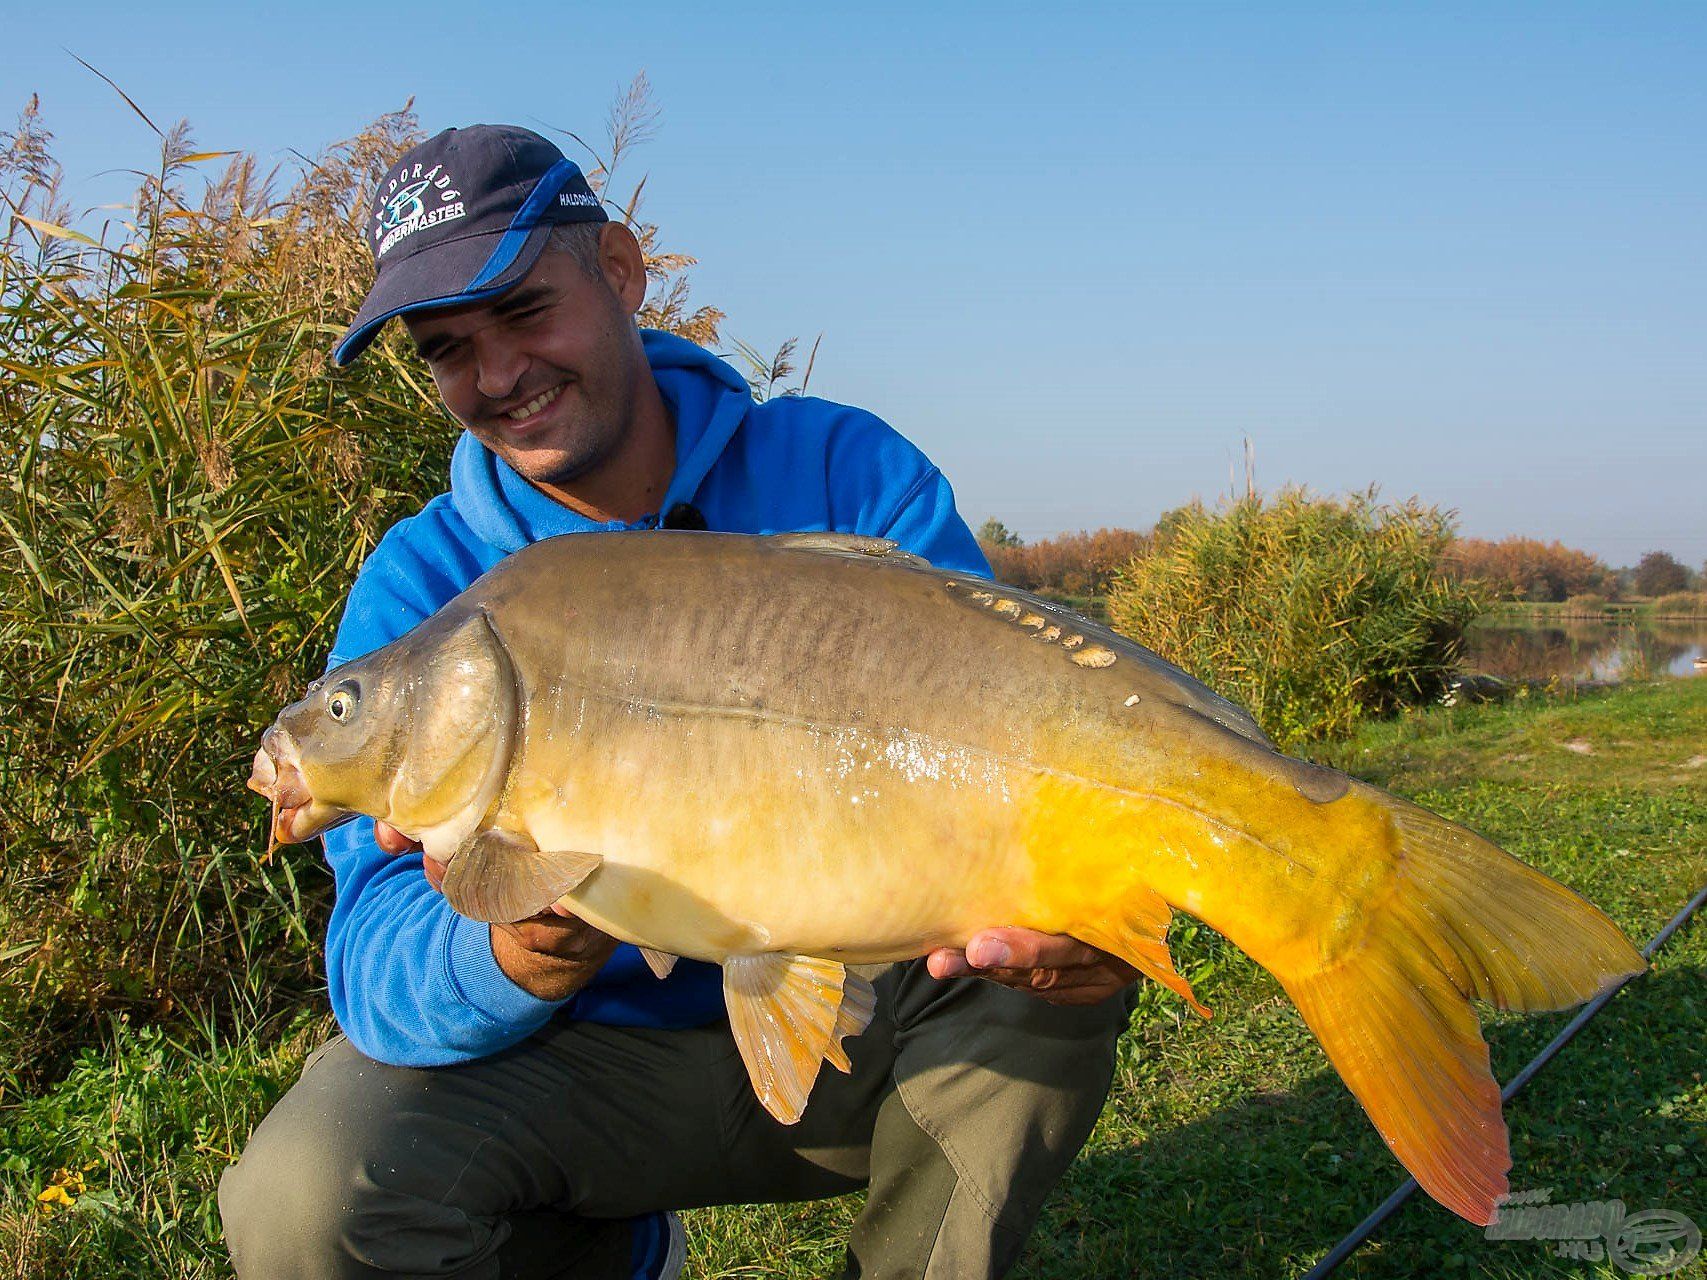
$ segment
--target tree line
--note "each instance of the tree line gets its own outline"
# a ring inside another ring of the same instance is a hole
[[[1695,572],[1664,549],[1648,551],[1635,566],[1613,567],[1594,554],[1553,541],[1514,536],[1498,540],[1453,537],[1444,545],[1441,569],[1457,580],[1481,584],[1496,600],[1542,603],[1593,597],[1603,601],[1653,599],[1691,590],[1707,590],[1707,563]],[[1186,509],[1164,514],[1151,529],[1104,528],[1027,541],[993,517],[980,526],[977,536],[998,581],[1078,604],[1107,595],[1119,571],[1131,561],[1149,554]]]

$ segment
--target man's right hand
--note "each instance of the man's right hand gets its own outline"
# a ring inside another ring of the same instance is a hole
[[[587,984],[613,952],[618,941],[555,904],[542,913],[516,923],[490,926],[493,955],[503,973],[535,998],[551,1001],[565,1000]],[[385,853],[396,855],[419,850],[422,846],[384,822],[376,822],[376,842]],[[423,857],[426,877],[435,890],[441,889],[445,866],[431,857]]]

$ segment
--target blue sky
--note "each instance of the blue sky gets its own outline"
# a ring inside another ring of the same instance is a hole
[[[1700,567],[1707,545],[1707,4],[1299,4],[808,6],[567,5],[506,11],[468,5],[76,5],[74,22],[46,5],[11,13],[0,68],[0,113],[38,91],[80,204],[119,198],[124,179],[100,171],[151,163],[152,136],[66,49],[109,73],[161,123],[187,116],[205,148],[243,148],[288,164],[290,149],[312,153],[412,95],[426,129],[486,120],[596,132],[617,89],[644,68],[663,110],[663,133],[636,160],[667,242],[701,257],[694,294],[730,313],[726,334],[761,347],[824,333],[811,391],[875,409],[922,445],[951,477],[971,523],[993,514],[1028,536],[1109,524],[1143,527],[1170,505],[1223,492],[1245,435],[1254,440],[1259,484],[1295,481],[1329,493],[1368,486],[1457,508],[1467,535],[1557,537],[1623,564],[1658,546]]]

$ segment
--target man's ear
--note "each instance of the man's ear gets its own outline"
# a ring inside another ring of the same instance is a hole
[[[610,221],[601,228],[599,254],[600,269],[608,285],[630,314],[637,313],[644,301],[647,283],[644,256],[638,241],[630,229],[622,222]]]

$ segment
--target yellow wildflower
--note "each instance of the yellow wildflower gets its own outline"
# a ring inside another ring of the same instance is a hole
[[[83,1195],[87,1190],[83,1171],[60,1168],[55,1171],[47,1187],[39,1193],[37,1198],[38,1208],[43,1214],[51,1214],[59,1210],[74,1207],[77,1197]],[[86,1169],[94,1167],[92,1162]]]

